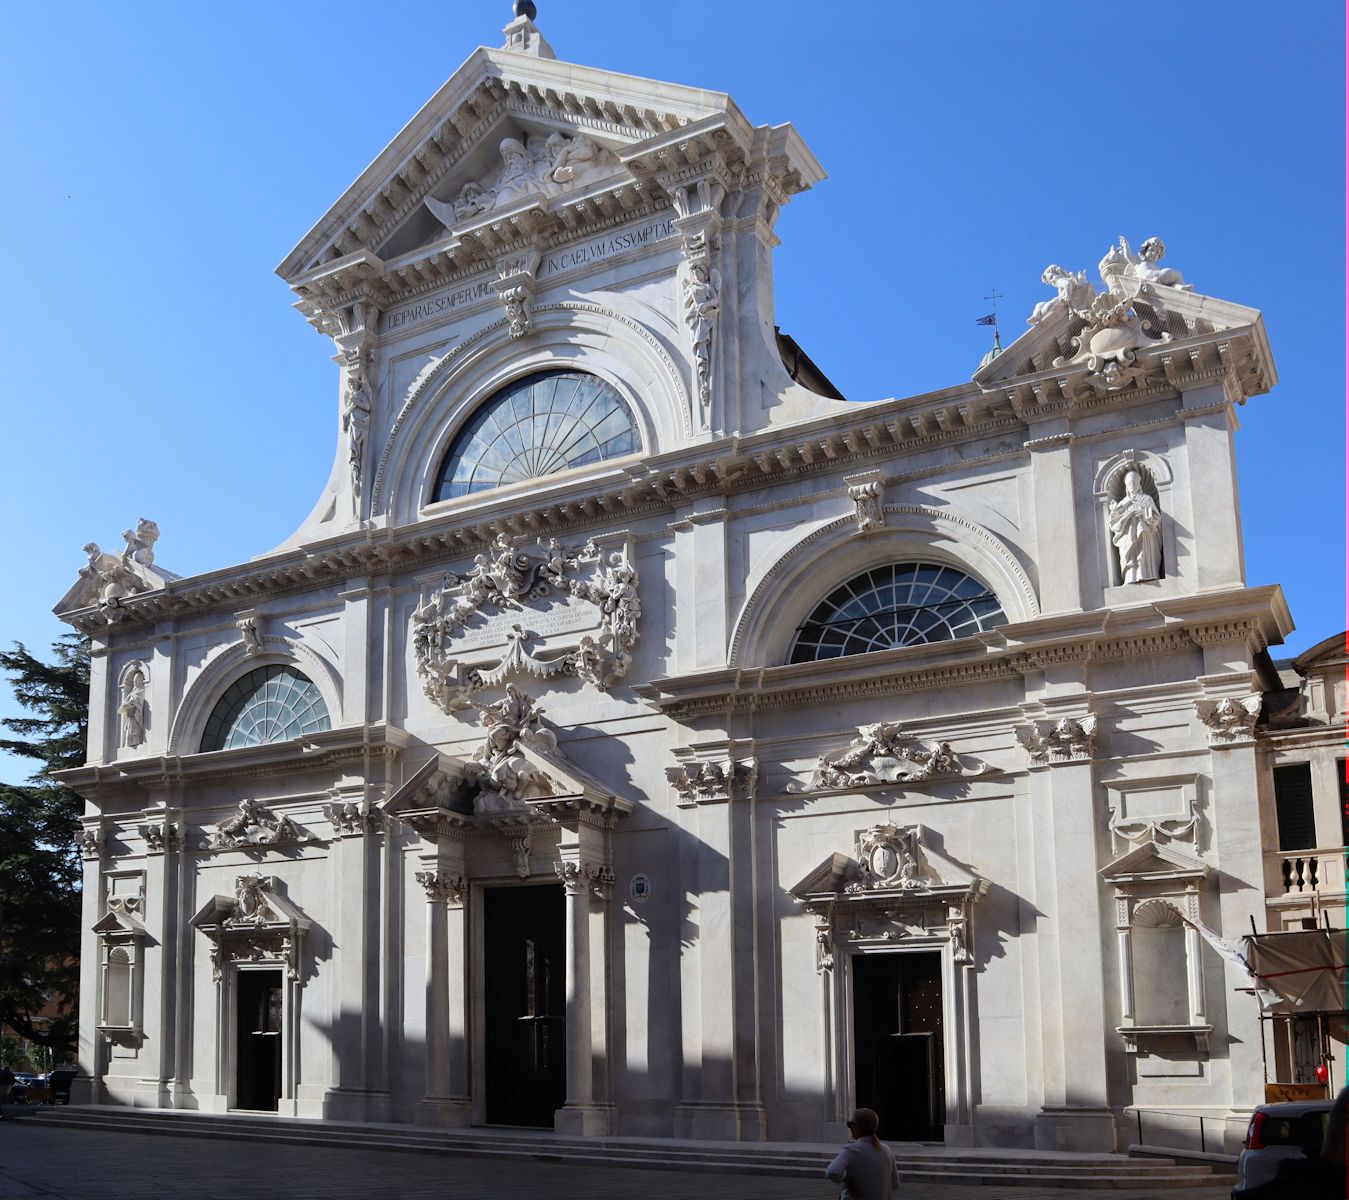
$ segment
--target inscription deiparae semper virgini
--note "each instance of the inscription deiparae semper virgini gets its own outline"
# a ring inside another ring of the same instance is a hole
[[[631,540],[628,536],[590,541],[580,548],[565,548],[555,539],[511,538],[500,534],[463,577],[448,575],[417,607],[412,616],[411,641],[417,672],[427,696],[447,713],[467,706],[474,691],[500,684],[512,675],[525,674],[543,679],[570,675],[603,689],[625,675],[631,663],[640,609]],[[560,640],[562,646],[535,646],[546,640]]]
[[[674,236],[673,217],[665,216],[555,249],[546,251],[540,256],[535,278],[540,280],[597,263],[628,251],[642,248]],[[383,318],[382,332],[388,333],[416,325],[477,303],[497,299],[495,284],[502,272],[514,269],[516,263],[499,264],[449,289],[409,304],[391,309]]]

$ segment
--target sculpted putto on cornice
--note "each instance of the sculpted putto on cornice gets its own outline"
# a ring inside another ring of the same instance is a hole
[[[1134,310],[1135,300],[1154,306],[1164,306],[1166,289],[1192,291],[1177,270],[1158,266],[1166,247],[1159,237],[1146,239],[1137,255],[1122,236],[1098,265],[1105,291],[1099,294],[1082,272],[1070,272],[1053,263],[1043,272],[1042,281],[1056,290],[1055,298],[1037,304],[1027,322],[1034,326],[1054,313],[1067,312],[1086,325],[1073,339],[1074,356],[1055,358],[1054,367],[1085,365],[1106,390],[1116,390],[1135,380],[1142,371],[1136,364],[1138,349],[1171,341],[1171,334],[1155,329]]]
[[[978,759],[975,769],[966,769],[948,742],[923,743],[903,731],[898,722],[883,722],[860,727],[858,736],[846,748],[821,755],[818,764],[807,784],[789,784],[786,791],[798,793],[826,790],[868,787],[886,784],[914,785],[953,779],[972,778],[991,772],[994,768]]]
[[[753,759],[727,761],[695,761],[666,769],[667,778],[678,795],[678,805],[685,806],[711,802],[720,802],[748,794],[757,776],[758,766]]]
[[[1033,765],[1089,760],[1092,756],[1094,739],[1097,729],[1097,718],[1092,714],[1079,719],[1064,717],[1058,721],[1037,721],[1015,727],[1015,735],[1028,754]]]
[[[1254,739],[1255,727],[1261,711],[1262,697],[1257,694],[1240,700],[1229,697],[1216,701],[1208,700],[1195,700],[1194,705],[1196,716],[1205,727],[1211,745],[1220,746]]]
[[[154,545],[159,537],[159,528],[155,522],[142,517],[134,530],[123,531],[125,547],[119,556],[103,552],[96,542],[87,543],[83,549],[89,561],[79,571],[80,577],[89,581],[96,590],[96,601],[105,620],[110,624],[120,619],[119,605],[123,599],[162,587],[170,576],[154,569]]]
[[[521,744],[540,748],[546,752],[557,753],[556,735],[542,723],[542,707],[513,685],[507,685],[505,697],[496,703],[478,706],[479,713],[487,732],[484,740],[465,765],[464,780],[475,789],[474,812],[480,814],[529,812],[528,799],[549,796],[554,793],[554,782],[520,751]]]
[[[547,136],[532,133],[524,138],[506,137],[499,145],[501,168],[482,180],[465,182],[451,202],[426,197],[425,204],[439,222],[451,228],[514,202],[531,198],[547,199],[612,174],[619,162],[613,153],[585,135],[569,136],[555,132]]]
[[[636,573],[623,550],[604,555],[592,542],[579,550],[565,550],[555,538],[537,542],[543,554],[521,551],[527,539],[500,535],[492,543],[492,552],[477,555],[472,570],[462,579],[452,577],[413,612],[412,639],[418,674],[428,697],[447,713],[467,706],[472,693],[518,672],[546,678],[567,673],[604,689],[626,673],[637,638],[637,620],[640,615]],[[522,625],[516,625],[507,637],[509,649],[495,666],[470,668],[453,654],[453,642],[472,620],[491,610],[523,610],[552,593],[562,593],[597,605],[599,633],[582,635],[575,650],[551,659],[538,659],[526,649],[532,634]],[[595,567],[589,578],[574,578],[572,574],[586,567]]]
[[[301,831],[289,817],[275,815],[257,801],[246,799],[239,801],[237,813],[218,824],[203,848],[216,849],[263,847],[304,840]]]

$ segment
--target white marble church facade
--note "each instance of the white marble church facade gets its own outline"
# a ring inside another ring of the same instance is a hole
[[[180,579],[155,564],[156,526],[144,521],[117,556],[97,549],[57,612],[94,639],[89,762],[66,777],[86,797],[81,1062],[97,1103],[437,1124],[552,1124],[560,1131],[745,1139],[833,1138],[855,1102],[880,1108],[888,1135],[966,1144],[1112,1149],[1132,1125],[1125,1106],[1173,1107],[1233,1120],[1262,1095],[1256,1005],[1198,929],[1236,938],[1264,906],[1254,736],[1255,657],[1292,627],[1279,589],[1245,586],[1233,446],[1236,407],[1277,379],[1259,312],[1205,295],[1159,264],[1160,243],[1112,248],[1095,283],[1058,267],[1026,333],[964,383],[907,399],[846,403],[773,322],[772,259],[778,210],[824,174],[791,125],[753,126],[727,96],[561,63],[524,16],[500,50],[478,49],[281,264],[303,315],[335,344],[342,374],[332,477],[313,512],[286,544],[245,564]]]

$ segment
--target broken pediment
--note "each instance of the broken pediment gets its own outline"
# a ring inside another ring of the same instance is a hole
[[[304,935],[313,922],[283,895],[276,877],[247,874],[236,878],[234,896],[213,896],[191,919],[190,923],[212,942],[211,958],[214,977],[218,980],[229,963],[278,961],[286,968],[288,979],[301,980],[301,948]]]
[[[118,553],[104,552],[97,543],[90,542],[83,547],[88,562],[79,569],[77,580],[57,604],[53,611],[62,616],[84,609],[94,609],[97,614],[96,624],[113,624],[122,618],[121,603],[125,599],[163,588],[179,576],[155,564],[154,546],[160,534],[156,522],[140,518],[135,529],[125,530],[122,536],[126,546]]]
[[[477,49],[277,268],[301,297],[300,308],[321,328],[340,323],[342,310],[361,300],[384,308],[439,281],[498,264],[504,257],[561,244],[587,229],[669,208],[676,192],[697,177],[715,176],[729,190],[744,178],[773,190],[776,205],[823,178],[823,172],[790,126],[755,129],[725,94],[624,76],[510,48],[512,23],[506,49]]]
[[[1172,846],[1149,841],[1131,850],[1110,863],[1099,872],[1103,879],[1115,885],[1163,880],[1198,880],[1207,876],[1209,869],[1207,865]]]
[[[1047,267],[1041,280],[1056,293],[1035,306],[1027,321],[1030,329],[976,371],[972,380],[986,390],[1020,390],[1019,399],[1032,409],[1062,399],[1073,400],[1164,380],[1175,386],[1202,378],[1219,368],[1234,366],[1246,396],[1269,390],[1277,380],[1260,311],[1198,293],[1175,269],[1159,265],[1166,249],[1160,238],[1148,238],[1136,253],[1122,237],[1099,263],[1100,284],[1089,281],[1087,271],[1069,271],[1054,263]],[[1242,346],[1234,346],[1230,335],[1242,335]]]

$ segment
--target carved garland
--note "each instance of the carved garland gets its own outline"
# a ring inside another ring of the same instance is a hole
[[[468,705],[472,692],[499,684],[512,674],[525,673],[541,679],[568,674],[603,689],[625,675],[631,663],[641,609],[637,591],[637,575],[624,550],[605,554],[591,541],[579,550],[566,550],[554,539],[537,543],[545,552],[537,556],[523,549],[527,540],[501,534],[493,541],[491,554],[479,554],[471,571],[464,578],[452,577],[413,612],[411,637],[418,674],[427,696],[447,714]],[[583,634],[576,649],[551,659],[538,658],[527,647],[534,635],[518,623],[508,635],[508,649],[496,665],[470,668],[454,654],[453,642],[476,619],[491,611],[519,610],[555,592],[588,601],[598,607],[599,635]],[[590,578],[573,578],[573,573],[590,566],[596,567]]]

